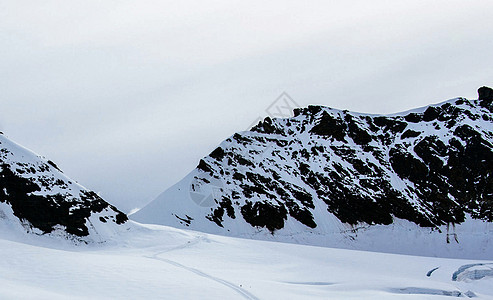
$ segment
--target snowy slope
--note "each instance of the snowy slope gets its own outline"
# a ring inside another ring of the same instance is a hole
[[[121,235],[117,245],[110,246],[94,245],[62,248],[34,246],[0,239],[0,299],[240,299],[450,299],[455,297],[485,299],[493,299],[493,261],[463,260],[408,256],[326,248],[231,238],[157,226],[140,227],[134,224],[132,233]]]
[[[102,199],[95,193],[85,188],[63,174],[54,163],[34,153],[11,141],[0,133],[0,235],[16,239],[27,233],[42,234],[61,237],[77,242],[102,242],[115,235],[120,231],[128,228],[126,215]]]
[[[401,253],[459,257],[493,258],[493,106],[490,99],[472,100],[458,98],[416,110],[385,116],[369,115],[316,106],[295,110],[294,118],[265,120],[247,132],[236,133],[200,162],[195,170],[131,217],[139,222],[160,224],[225,235],[327,246]]]

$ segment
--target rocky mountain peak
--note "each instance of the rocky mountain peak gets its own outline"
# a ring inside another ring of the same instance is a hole
[[[438,231],[446,230],[444,226],[455,226],[470,220],[493,222],[493,109],[488,100],[488,89],[480,88],[482,100],[455,99],[407,112],[389,115],[374,115],[344,111],[321,106],[294,109],[294,117],[282,119],[266,118],[249,131],[237,133],[223,142],[209,155],[201,160],[196,170],[133,216],[136,220],[235,236],[257,236],[266,231],[274,235],[281,234],[324,235],[336,231],[344,232],[378,225],[387,226],[401,220]]]
[[[85,188],[63,174],[56,164],[34,153],[7,139],[4,135],[0,135],[0,223],[36,234],[61,235],[69,239],[81,242],[104,241],[106,233],[124,226],[128,219],[126,215],[105,201],[96,193]]]

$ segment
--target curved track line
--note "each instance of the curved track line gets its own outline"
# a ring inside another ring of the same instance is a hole
[[[213,276],[194,268],[189,267],[172,260],[159,257],[159,255],[169,252],[177,250],[184,249],[197,244],[205,237],[199,236],[194,239],[194,240],[170,249],[156,253],[151,256],[145,256],[145,257],[163,262],[171,265],[185,270],[193,273],[204,278],[214,281],[223,285],[241,295],[245,299],[254,300],[258,300],[260,299],[249,292],[233,283],[223,279]]]
[[[235,284],[220,278],[210,275],[199,270],[194,268],[188,267],[177,262],[171,260],[158,257],[149,257],[149,258],[161,261],[169,264],[191,272],[197,275],[216,282],[221,284],[233,290],[242,296],[243,298],[251,300],[258,300],[260,299],[249,292],[240,287],[235,285]]]

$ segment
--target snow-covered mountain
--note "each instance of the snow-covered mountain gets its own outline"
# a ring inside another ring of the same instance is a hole
[[[85,188],[63,174],[61,170],[52,162],[32,152],[13,142],[0,133],[0,228],[3,235],[11,232],[17,235],[21,232],[27,232],[40,235],[59,236],[78,242],[101,242],[125,227],[128,219],[126,215],[105,201],[94,192]]]
[[[140,222],[161,224],[226,235],[390,252],[432,255],[463,256],[465,252],[475,257],[489,257],[493,251],[493,91],[483,86],[479,91],[479,100],[459,98],[414,110],[391,115],[374,115],[350,112],[319,106],[295,109],[293,118],[277,119],[267,118],[249,131],[234,134],[200,162],[195,170],[131,217]]]

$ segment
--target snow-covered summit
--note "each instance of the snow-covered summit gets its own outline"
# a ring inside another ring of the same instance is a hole
[[[380,116],[350,112],[319,106],[295,109],[293,118],[281,119],[265,119],[249,131],[236,133],[201,161],[195,170],[131,217],[140,222],[161,224],[226,235],[393,252],[435,255],[436,246],[441,245],[452,252],[443,255],[453,256],[460,251],[493,252],[491,242],[493,235],[493,104],[486,96],[476,100],[458,98],[420,109],[398,114]]]
[[[128,219],[126,215],[105,201],[94,192],[85,188],[66,176],[62,172],[53,162],[42,157],[19,145],[0,134],[0,226],[3,235],[9,232],[26,232],[42,235],[60,236],[78,242],[101,242],[106,240],[110,235],[114,235],[125,227]]]

